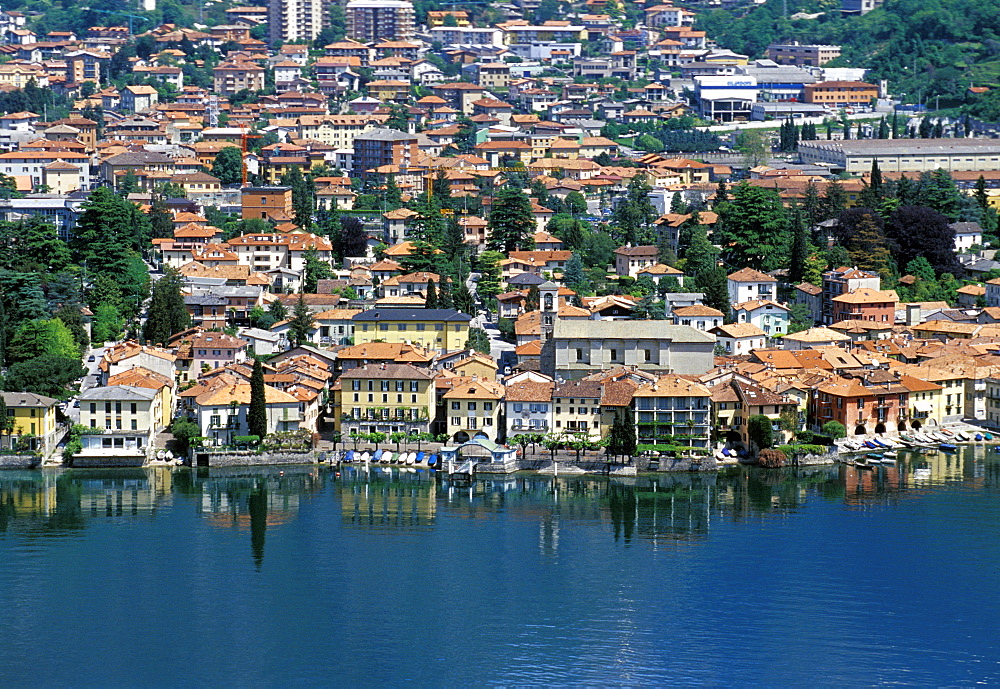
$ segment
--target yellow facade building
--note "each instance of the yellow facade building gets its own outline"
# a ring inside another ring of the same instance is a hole
[[[452,351],[465,348],[469,333],[470,316],[453,309],[395,308],[377,308],[364,311],[353,317],[355,344],[364,344],[373,342],[406,343],[416,344],[429,349]]]

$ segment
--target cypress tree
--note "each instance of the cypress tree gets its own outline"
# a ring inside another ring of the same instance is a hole
[[[253,366],[250,383],[251,390],[247,421],[249,433],[263,439],[267,433],[267,422],[266,391],[262,364],[259,359],[255,359]]]
[[[620,410],[615,413],[608,437],[607,444],[607,451],[610,456],[618,456],[622,454],[621,448],[622,444],[622,411]]]
[[[426,289],[425,308],[430,309],[435,309],[439,308],[438,302],[437,291],[433,280],[428,280]]]
[[[630,408],[626,408],[622,414],[621,441],[621,446],[622,454],[630,457],[635,455],[637,448],[637,439],[633,413]]]
[[[438,304],[438,308],[447,309],[455,308],[450,279],[446,277],[442,278],[441,288],[437,298]]]
[[[190,326],[190,317],[185,306],[181,292],[182,280],[179,271],[167,266],[164,275],[153,287],[151,300],[146,322],[143,329],[143,336],[147,341],[165,345],[171,336]]]
[[[793,217],[793,240],[791,254],[791,261],[789,271],[789,278],[792,284],[797,284],[802,281],[804,275],[809,254],[808,232],[804,225],[801,212],[797,207]]]
[[[305,302],[303,294],[299,294],[299,297],[293,309],[291,320],[289,326],[289,335],[294,346],[299,346],[309,340],[309,335],[314,325],[314,319],[312,314]]]

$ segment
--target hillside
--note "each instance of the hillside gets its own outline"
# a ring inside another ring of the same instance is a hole
[[[968,85],[996,85],[1000,80],[1000,0],[889,0],[881,7],[862,17],[841,18],[838,3],[828,0],[786,0],[789,17],[798,12],[824,14],[818,18],[790,20],[782,16],[783,0],[769,0],[736,18],[728,10],[713,10],[700,17],[699,26],[717,39],[720,45],[759,58],[771,42],[797,40],[804,43],[827,43],[843,45],[843,56],[829,66],[853,66],[870,68],[869,81],[888,79],[893,94],[906,94],[906,101],[939,97],[941,108],[963,103]]]

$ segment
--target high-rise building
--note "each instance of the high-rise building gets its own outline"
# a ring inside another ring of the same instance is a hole
[[[350,0],[346,6],[347,32],[349,37],[359,42],[370,42],[378,40],[406,40],[413,36],[415,28],[415,14],[413,4],[405,0]]]
[[[268,7],[268,15],[269,35],[271,43],[305,40],[314,40],[322,30],[324,23],[324,13],[329,5],[321,0],[269,0]]]

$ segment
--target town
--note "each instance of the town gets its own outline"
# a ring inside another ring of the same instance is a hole
[[[901,91],[839,45],[803,43],[786,35],[753,55],[733,51],[711,32],[723,10],[701,3],[576,2],[444,3],[435,10],[403,0],[273,0],[267,7],[211,5],[194,16],[145,0],[136,11],[78,8],[88,22],[105,13],[107,23],[68,29],[42,13],[0,10],[0,312],[3,364],[0,466],[136,466],[153,463],[209,465],[356,460],[505,472],[547,466],[554,471],[621,464],[621,471],[709,469],[731,462],[785,463],[847,449],[890,447],[929,432],[932,444],[1000,431],[1000,133],[990,113],[996,89],[972,85],[954,97]],[[878,3],[845,1],[829,20],[847,23],[893,11]],[[755,16],[753,6],[730,10],[743,22]]]

